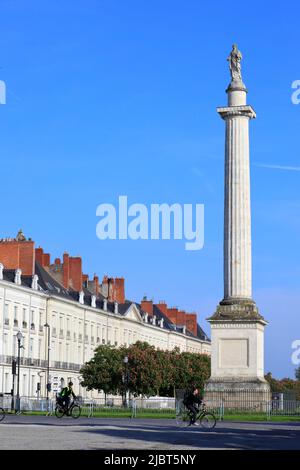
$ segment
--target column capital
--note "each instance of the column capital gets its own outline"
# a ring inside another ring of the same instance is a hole
[[[244,105],[246,106],[237,106],[219,107],[218,106],[217,111],[221,117],[221,118],[225,120],[229,118],[234,117],[242,116],[247,117],[250,119],[254,119],[256,118],[256,114],[253,108],[249,105]]]

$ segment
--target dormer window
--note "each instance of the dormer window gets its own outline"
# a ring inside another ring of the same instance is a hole
[[[21,279],[22,271],[21,269],[17,269],[15,272],[15,276],[14,280],[15,284],[20,285],[21,285]]]

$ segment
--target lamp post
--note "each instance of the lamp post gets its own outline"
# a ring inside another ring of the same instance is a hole
[[[47,366],[46,383],[46,387],[47,411],[49,411],[49,393],[50,389],[49,376],[50,358],[50,326],[47,322],[43,325],[48,329],[47,338]]]
[[[20,330],[17,334],[18,346],[18,359],[17,363],[18,367],[17,376],[17,389],[16,408],[16,412],[20,412],[20,395],[19,391],[20,379],[20,351],[23,346],[21,345],[21,341],[23,337],[23,336]]]
[[[127,407],[127,396],[128,378],[128,356],[125,356],[123,360],[125,367],[124,380],[125,396],[124,403],[124,407]]]

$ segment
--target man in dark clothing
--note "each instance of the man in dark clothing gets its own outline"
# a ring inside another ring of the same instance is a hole
[[[202,401],[199,395],[199,389],[196,387],[192,387],[192,388],[186,391],[184,398],[183,403],[190,412],[191,416],[189,426],[192,425],[198,425],[196,422],[197,412],[198,414],[198,407],[201,403]]]
[[[70,400],[71,394],[74,399],[76,399],[77,398],[73,391],[73,384],[74,383],[70,382],[68,383],[68,387],[64,387],[61,391],[59,395],[59,403],[67,409],[68,409],[70,402]]]

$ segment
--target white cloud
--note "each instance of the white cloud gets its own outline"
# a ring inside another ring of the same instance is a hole
[[[300,172],[300,166],[288,166],[280,165],[266,164],[254,163],[254,165],[260,167],[265,168],[282,170],[289,171],[296,171]]]

